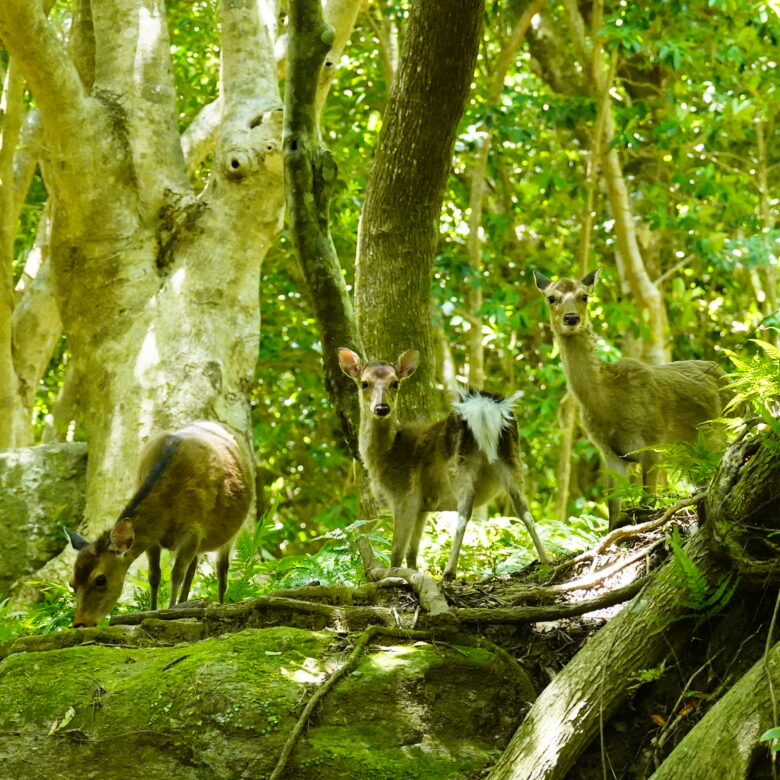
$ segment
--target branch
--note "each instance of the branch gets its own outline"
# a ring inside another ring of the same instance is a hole
[[[76,131],[85,117],[87,98],[85,90],[74,65],[68,55],[64,45],[46,18],[42,4],[28,0],[4,0],[0,4],[0,38],[21,71],[47,121],[57,126],[65,124],[74,125]]]
[[[363,5],[363,0],[325,0],[325,16],[334,33],[325,64],[320,70],[318,79],[315,106],[315,114],[318,124],[321,112],[336,72],[338,63],[351,33],[354,27],[358,12]]]
[[[260,17],[257,2],[236,3],[223,0],[221,7],[222,45],[221,76],[222,120],[217,139],[216,156],[220,174],[232,180],[239,180],[267,165],[281,167],[279,140],[281,105],[272,46],[268,31]]]
[[[188,189],[180,143],[176,112],[176,97],[165,8],[162,0],[91,0],[95,53],[94,93],[104,104],[119,106],[126,115],[126,131],[129,136],[140,200],[157,216],[165,188],[180,192]]]
[[[219,97],[213,101],[203,106],[182,135],[181,143],[188,175],[192,175],[197,167],[214,147],[217,137],[222,110],[222,101]]]
[[[413,569],[401,567],[382,567],[374,556],[370,543],[366,537],[362,536],[357,538],[357,545],[360,552],[367,578],[371,581],[377,581],[390,577],[398,577],[406,581],[419,598],[420,605],[432,618],[446,620],[453,615],[449,606],[434,580],[430,576]]]

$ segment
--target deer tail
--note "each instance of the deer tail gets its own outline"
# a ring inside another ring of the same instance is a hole
[[[158,457],[141,485],[122,513],[121,518],[132,520],[137,511],[139,506],[149,494],[165,472],[177,451],[181,442],[180,438],[173,434],[167,434],[162,441]]]
[[[513,408],[520,396],[519,392],[507,398],[496,394],[470,391],[464,394],[454,405],[455,410],[461,415],[474,437],[480,450],[484,452],[489,463],[495,462],[498,457],[498,450],[501,433],[515,423]]]

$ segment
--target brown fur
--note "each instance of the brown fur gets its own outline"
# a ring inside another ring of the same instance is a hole
[[[517,514],[527,527],[542,561],[549,561],[536,532],[531,514],[523,494],[522,464],[519,452],[517,425],[513,417],[498,439],[497,458],[492,464],[479,447],[469,426],[458,412],[431,424],[415,422],[400,424],[397,418],[396,402],[400,383],[415,371],[420,356],[416,349],[402,353],[395,365],[379,362],[364,365],[358,355],[343,347],[338,353],[342,370],[357,382],[361,394],[359,447],[362,459],[374,486],[389,505],[394,519],[391,566],[401,566],[405,556],[408,567],[416,568],[418,550],[427,515],[429,511],[458,510],[458,525],[454,536],[452,551],[444,573],[445,580],[455,577],[460,547],[473,507],[485,504],[503,490],[509,495]]]
[[[626,475],[628,461],[641,463],[644,484],[652,491],[655,487],[657,454],[651,452],[635,452],[641,448],[666,443],[695,440],[701,423],[720,416],[728,398],[723,371],[714,362],[699,360],[678,361],[654,366],[628,357],[609,364],[598,359],[595,349],[595,338],[587,315],[587,300],[595,285],[600,271],[596,270],[581,281],[565,278],[553,282],[535,272],[536,286],[547,300],[550,310],[552,329],[559,346],[567,382],[581,409],[583,426],[590,439],[600,449],[606,469]],[[612,497],[609,502],[610,529],[618,524],[620,500]]]
[[[248,458],[237,434],[219,423],[197,422],[170,434],[162,434],[149,441],[143,452],[139,472],[139,489],[114,525],[91,544],[70,531],[72,545],[79,550],[71,583],[78,600],[73,626],[94,626],[118,601],[129,565],[145,551],[149,559],[149,577],[152,595],[152,609],[156,609],[160,574],[159,560],[161,547],[175,552],[169,607],[186,600],[200,553],[219,549],[217,568],[220,603],[224,597],[231,544],[247,513],[252,497],[252,484]]]

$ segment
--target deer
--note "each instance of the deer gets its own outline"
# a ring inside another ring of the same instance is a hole
[[[400,567],[405,557],[408,568],[415,569],[421,539],[428,512],[457,510],[457,522],[450,555],[443,574],[445,581],[454,579],[464,534],[474,508],[485,504],[502,491],[509,496],[515,512],[527,528],[541,562],[548,565],[549,559],[536,531],[533,518],[524,495],[518,428],[513,412],[516,397],[507,398],[483,392],[466,392],[454,405],[454,409],[448,416],[433,423],[415,422],[399,423],[397,407],[399,388],[418,368],[420,351],[413,348],[402,353],[394,364],[380,361],[365,363],[358,354],[347,348],[338,348],[338,360],[342,371],[356,382],[360,395],[359,452],[374,489],[389,505],[393,518],[391,567]]]
[[[224,425],[211,421],[197,421],[173,432],[155,435],[144,447],[141,457],[137,490],[114,524],[92,543],[70,529],[66,529],[73,548],[78,551],[69,585],[78,597],[72,625],[76,628],[95,626],[113,607],[119,599],[127,572],[132,562],[145,552],[148,559],[152,610],[156,610],[159,585],[161,580],[160,557],[162,547],[171,550],[175,558],[172,570],[169,607],[187,601],[200,553],[217,550],[218,602],[224,602],[232,541],[246,516],[253,497],[253,484],[248,456],[238,434]]]
[[[561,278],[554,282],[534,270],[536,287],[545,298],[549,307],[552,330],[559,348],[568,387],[580,408],[582,424],[587,435],[600,452],[605,469],[625,478],[629,463],[636,462],[641,466],[643,484],[651,495],[656,490],[658,454],[647,448],[662,444],[696,440],[701,423],[720,416],[730,396],[725,391],[725,374],[715,362],[704,360],[685,360],[653,365],[629,357],[608,363],[597,357],[595,336],[588,316],[587,305],[602,269],[598,268],[580,280]],[[613,495],[608,500],[609,530],[620,525],[620,498]],[[614,487],[614,479],[608,476],[608,487]]]

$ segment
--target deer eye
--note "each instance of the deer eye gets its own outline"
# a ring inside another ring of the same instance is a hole
[[[400,383],[399,380],[392,381],[390,386],[393,390],[394,389],[398,388]]]
[[[364,389],[368,388],[368,386],[369,386],[367,381],[362,381],[361,383],[361,387]]]
[[[583,294],[581,297],[581,301],[586,302],[588,301],[588,296],[587,294]]]
[[[94,578],[94,585],[97,587],[104,587],[107,583],[107,578],[105,574],[101,574]]]
[[[556,301],[556,300],[555,296],[548,296],[548,298],[547,299],[550,304],[554,304]]]

